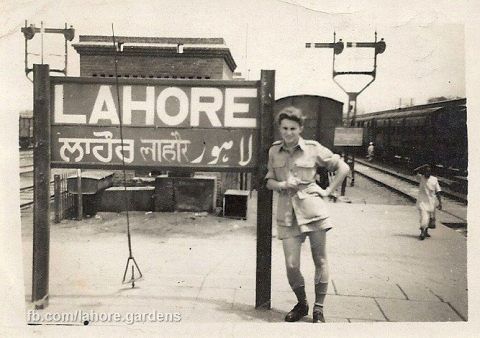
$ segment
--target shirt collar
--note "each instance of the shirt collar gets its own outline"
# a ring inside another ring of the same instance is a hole
[[[298,148],[302,149],[300,150],[305,150],[305,141],[300,135],[297,145],[292,149],[294,150]],[[284,141],[282,141],[279,151],[283,151],[282,150],[286,151],[286,149]]]

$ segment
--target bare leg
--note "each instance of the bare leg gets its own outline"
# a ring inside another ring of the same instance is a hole
[[[290,286],[294,290],[305,285],[303,276],[300,270],[300,256],[301,250],[302,238],[298,236],[299,237],[288,238],[282,240],[285,258],[287,276]]]
[[[313,322],[324,322],[323,311],[324,300],[325,300],[328,287],[329,276],[328,261],[326,251],[326,231],[322,230],[309,233],[312,255],[315,266],[315,276],[314,280],[315,286],[315,301],[313,313]]]
[[[300,260],[301,246],[303,238],[301,235],[293,238],[284,239],[283,244],[286,266],[288,281],[297,298],[298,302],[292,310],[285,316],[285,321],[290,322],[294,322],[299,320],[303,317],[308,314],[309,307],[306,299],[304,279],[300,270]]]
[[[420,218],[420,230],[421,228],[420,240],[423,240],[427,235],[427,231],[429,223],[429,214],[427,211],[420,209],[419,208]]]

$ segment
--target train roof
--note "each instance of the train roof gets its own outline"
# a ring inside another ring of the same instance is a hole
[[[329,97],[311,94],[300,94],[296,95],[291,95],[278,98],[274,101],[280,101],[285,100],[291,98],[295,98],[306,97],[324,99],[338,103],[342,104],[343,106],[343,102],[339,101]]]
[[[378,119],[395,118],[399,118],[419,116],[427,115],[432,113],[443,109],[447,107],[456,107],[460,110],[466,110],[466,99],[457,99],[453,100],[443,101],[421,105],[414,106],[392,110],[388,110],[359,115],[356,117],[356,121],[362,121],[369,120],[373,118]]]
[[[378,119],[395,118],[399,118],[419,116],[427,115],[436,111],[443,109],[445,107],[433,107],[429,108],[420,109],[403,111],[386,112],[382,112],[376,113],[372,115],[372,114],[357,116],[356,121],[360,121],[369,120],[373,118]]]

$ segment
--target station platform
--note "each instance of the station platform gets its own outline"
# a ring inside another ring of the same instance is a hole
[[[361,174],[363,168],[371,168],[376,169],[386,174],[389,174],[398,178],[403,181],[411,183],[416,185],[419,182],[415,174],[409,174],[405,173],[406,169],[400,170],[391,166],[392,165],[379,164],[375,162],[371,162],[365,161],[361,159],[356,159],[356,163],[359,163],[361,166]],[[448,197],[463,202],[467,201],[467,194],[456,191],[451,189],[451,186],[456,184],[465,185],[462,189],[467,190],[466,185],[468,185],[468,181],[467,177],[456,176],[457,183],[450,179],[444,177],[438,176],[437,177],[442,188],[443,194]]]
[[[418,183],[415,185],[411,185],[414,180],[414,176],[408,178],[400,179],[394,177],[387,173],[380,172],[359,162],[355,164],[355,171],[360,174],[404,196],[414,202],[418,194]],[[467,223],[467,206],[466,204],[447,197],[442,197],[442,202],[443,210],[437,210],[437,214],[449,214],[452,218],[452,223],[458,223],[460,222]],[[397,173],[396,173],[396,175],[402,175]]]
[[[125,214],[100,213],[95,217],[81,221],[67,220],[51,225],[50,276],[50,297],[48,307],[38,313],[63,313],[79,311],[102,313],[144,313],[155,312],[180,314],[182,324],[219,324],[230,333],[238,325],[259,323],[311,328],[311,313],[299,323],[284,323],[283,318],[297,301],[287,282],[281,241],[275,238],[275,227],[272,248],[272,289],[271,310],[255,310],[256,232],[256,199],[254,193],[249,202],[249,214],[247,220],[237,220],[190,212],[162,213],[130,212],[133,254],[144,276],[133,289],[121,283],[128,256]],[[450,221],[448,213],[441,216],[436,229],[430,231],[432,237],[420,242],[418,238],[418,213],[413,205],[397,205],[329,203],[334,226],[328,233],[327,240],[331,281],[325,305],[326,323],[429,322],[462,322],[468,320],[467,291],[467,238],[440,223]],[[23,211],[22,216],[26,308],[31,310],[31,271],[32,243],[31,214]],[[312,305],[314,300],[313,276],[314,268],[307,239],[302,249],[302,270],[306,283],[307,297]],[[92,322],[89,326],[122,326],[130,329],[148,326],[157,329],[166,324],[149,321],[135,324],[121,322]],[[35,331],[50,330],[51,325],[34,326]],[[67,324],[84,326],[82,321]]]

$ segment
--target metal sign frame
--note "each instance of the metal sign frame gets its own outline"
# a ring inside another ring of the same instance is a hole
[[[359,128],[349,127],[351,128],[343,127],[336,127],[334,137],[334,146],[363,146],[363,128]]]
[[[194,127],[183,121],[177,126],[165,125],[153,111],[149,125],[131,122],[137,113],[143,109],[131,109],[128,126],[123,120],[123,131],[127,140],[130,133],[131,157],[133,163],[126,163],[126,169],[159,169],[168,170],[180,168],[184,171],[227,171],[254,172],[256,159],[253,155],[259,142],[260,119],[258,112],[260,105],[259,95],[260,91],[260,81],[183,80],[137,79],[118,79],[119,86],[123,92],[128,87],[130,97],[137,88],[137,95],[147,87],[151,92],[150,102],[155,107],[158,94],[162,95],[162,90],[169,91],[177,90],[189,100],[193,100],[190,90],[220,90],[225,97],[228,90],[256,89],[255,100],[247,100],[257,106],[249,107],[250,118],[236,118],[236,121],[251,119],[254,112],[256,127],[233,127],[213,126],[205,121],[211,118],[204,112],[197,112],[199,126]],[[112,153],[112,141],[118,149],[121,140],[114,136],[119,134],[119,124],[99,122],[87,124],[88,116],[94,104],[92,95],[99,95],[98,88],[104,89],[115,86],[115,78],[51,77],[52,109],[51,113],[52,143],[52,167],[60,168],[103,169],[122,169],[123,165],[120,156],[128,153],[107,156],[111,163],[103,163],[95,159],[93,153],[103,151],[109,146]],[[56,104],[67,104],[78,114],[68,115],[74,119],[85,118],[85,123],[64,123],[55,121]],[[125,116],[124,110],[116,106],[116,90],[112,88],[101,98],[110,98],[112,107]],[[170,160],[167,156],[162,160],[160,147],[177,147],[178,154],[170,152]],[[217,114],[213,113],[219,124],[226,112],[227,102],[223,102]],[[193,157],[180,153],[199,146]],[[148,161],[140,150],[149,151],[150,161]],[[56,95],[55,87],[62,86],[61,95]],[[55,96],[64,96],[63,102],[56,102]],[[103,109],[99,103],[95,100],[96,111]],[[84,138],[67,137],[84,133]],[[69,93],[63,91],[64,86],[71,86]],[[77,158],[66,158],[70,154],[76,153]],[[75,160],[88,156],[90,161]],[[78,104],[72,104],[73,100],[82,101]],[[167,112],[163,112],[166,118],[171,118]],[[92,138],[93,134],[104,136]],[[77,115],[83,110],[86,115]],[[86,92],[86,88],[97,88]],[[188,106],[188,114],[193,114]],[[123,94],[120,94],[123,106]],[[146,139],[150,139],[150,148]],[[63,145],[59,144],[59,140],[63,140]],[[212,103],[200,102],[204,105]],[[125,139],[124,146],[128,146]],[[235,158],[237,164],[232,163]],[[206,96],[209,100],[214,98]],[[188,135],[187,140],[183,135]],[[246,103],[234,103],[241,105]]]
[[[103,170],[106,166],[100,164],[72,165],[51,161],[52,152],[51,135],[56,127],[52,122],[55,98],[53,87],[57,84],[71,82],[88,84],[93,83],[115,84],[115,79],[104,78],[100,79],[86,78],[62,78],[49,76],[49,65],[39,65],[35,64],[33,68],[34,78],[34,208],[33,243],[32,294],[32,301],[37,309],[43,309],[48,305],[49,287],[50,206],[50,167],[98,168]],[[261,81],[169,80],[119,79],[119,84],[147,84],[184,86],[189,85],[212,87],[230,85],[236,87],[246,87],[254,85],[257,90],[258,107],[255,142],[256,142],[255,165],[247,168],[239,166],[199,166],[189,169],[193,171],[249,171],[254,173],[256,186],[258,192],[257,205],[257,225],[256,274],[256,292],[255,307],[269,309],[271,305],[271,257],[272,225],[272,191],[268,190],[264,183],[264,178],[267,172],[268,151],[273,141],[273,117],[275,70],[261,70]],[[162,168],[180,168],[184,170],[185,166],[166,166]],[[145,166],[129,166],[128,169],[145,168]],[[107,166],[109,169],[122,167],[122,165]]]

